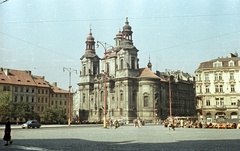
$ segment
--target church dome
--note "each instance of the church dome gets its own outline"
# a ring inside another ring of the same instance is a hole
[[[119,29],[119,33],[116,34],[116,38],[121,38],[122,37],[122,33]]]
[[[87,41],[94,41],[94,37],[93,37],[91,32],[90,31],[88,38],[87,36]]]
[[[128,20],[128,16],[126,19],[125,25],[123,27],[123,31],[131,31],[131,28],[133,27],[130,26]]]

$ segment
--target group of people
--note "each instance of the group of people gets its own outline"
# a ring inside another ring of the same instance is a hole
[[[138,118],[133,120],[133,123],[134,127],[141,127],[145,125],[145,124],[144,120],[141,120],[139,116]]]
[[[118,121],[118,120],[113,121],[111,118],[108,122],[109,126],[112,128],[114,125],[115,129],[119,127],[120,125]]]
[[[172,119],[170,119],[168,125],[168,129],[171,130],[171,129],[175,131],[175,127],[174,120]]]

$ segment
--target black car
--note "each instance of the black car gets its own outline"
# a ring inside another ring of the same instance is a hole
[[[39,128],[41,127],[41,125],[38,121],[34,120],[30,120],[25,123],[20,126],[24,129],[25,128],[36,128],[34,127]]]

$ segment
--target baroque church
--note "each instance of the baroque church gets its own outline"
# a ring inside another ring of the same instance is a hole
[[[81,62],[80,82],[78,83],[80,96],[79,117],[80,121],[87,121],[91,122],[98,121],[102,122],[106,116],[106,119],[121,120],[131,122],[138,117],[147,122],[152,122],[158,119],[165,119],[169,114],[169,103],[167,87],[168,87],[167,78],[165,79],[151,71],[152,65],[149,61],[147,68],[139,68],[139,61],[138,54],[139,50],[134,46],[132,36],[133,33],[132,28],[129,24],[128,18],[126,18],[126,22],[121,31],[115,36],[115,47],[108,47],[107,43],[102,43],[95,40],[90,29],[89,37],[87,37],[86,44],[85,54],[80,58]],[[100,58],[96,52],[95,47],[100,44],[105,51],[103,58]],[[100,62],[102,67],[100,70]],[[161,85],[167,86],[165,88]]]

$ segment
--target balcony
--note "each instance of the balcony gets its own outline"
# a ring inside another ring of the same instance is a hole
[[[215,108],[219,110],[225,110],[226,109],[226,105],[215,105]]]

